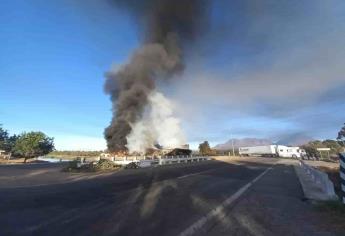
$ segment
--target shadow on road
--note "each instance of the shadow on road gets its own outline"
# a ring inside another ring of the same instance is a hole
[[[0,231],[5,235],[177,235],[192,224],[208,213],[273,164],[271,163],[244,159],[234,163],[218,161],[210,161],[192,164],[185,164],[127,171],[102,178],[88,180],[59,185],[50,185],[32,188],[0,189],[0,220],[3,226]],[[223,235],[230,232],[240,235],[270,235],[270,233],[285,232],[290,232],[286,226],[285,218],[291,218],[288,224],[300,223],[297,215],[311,208],[300,200],[303,194],[292,168],[287,165],[279,164],[240,198],[230,207],[219,213],[207,229],[208,235]],[[272,222],[277,225],[272,227]]]

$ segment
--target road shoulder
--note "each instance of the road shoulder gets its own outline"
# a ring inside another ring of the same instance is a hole
[[[291,163],[282,161],[278,164],[254,185],[233,207],[229,207],[223,218],[218,219],[218,222],[209,229],[205,229],[204,235],[298,235],[344,235],[344,232],[337,232],[332,227],[322,224],[323,221],[320,213],[316,211],[314,207],[311,203],[304,200],[304,195],[301,186]]]

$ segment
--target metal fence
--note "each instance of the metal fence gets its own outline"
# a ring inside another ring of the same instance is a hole
[[[126,165],[130,163],[134,162],[144,167],[148,166],[159,165],[165,165],[181,163],[187,163],[211,160],[211,158],[207,156],[184,156],[180,155],[182,156],[168,156],[152,158],[136,157],[130,157],[118,158],[118,159],[113,157],[111,158],[106,158],[120,165]]]

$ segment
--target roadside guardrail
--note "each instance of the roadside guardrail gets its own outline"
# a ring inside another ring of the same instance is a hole
[[[139,166],[146,167],[154,165],[165,165],[181,163],[187,163],[211,160],[211,157],[205,156],[164,156],[166,157],[161,157],[153,159],[145,159],[133,157],[129,158],[123,158],[122,160],[118,160],[114,158],[110,159],[115,163],[121,165],[126,165],[130,163],[134,162],[139,164]]]
[[[169,164],[180,163],[197,162],[202,161],[211,160],[211,158],[206,156],[169,156],[165,158],[161,158],[157,159],[159,160],[158,164],[161,165]]]

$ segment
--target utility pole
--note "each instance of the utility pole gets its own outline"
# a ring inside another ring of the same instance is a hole
[[[233,156],[235,156],[234,145],[234,141],[233,137],[231,138],[232,142],[232,150]]]

